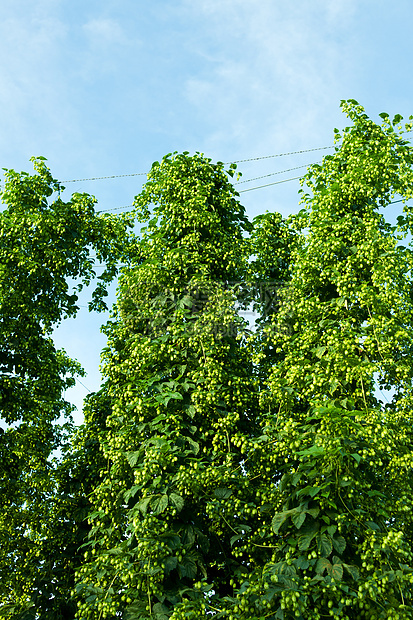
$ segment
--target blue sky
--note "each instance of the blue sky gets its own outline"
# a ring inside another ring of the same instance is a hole
[[[364,105],[369,116],[377,120],[379,112],[413,114],[411,30],[413,19],[413,4],[407,0],[240,0],[3,0],[0,25],[0,167],[31,171],[30,156],[45,155],[54,176],[62,181],[149,171],[151,163],[170,151],[201,151],[213,159],[227,162],[332,145],[334,128],[348,124],[339,107],[340,99],[354,98]],[[91,390],[99,388],[99,353],[105,342],[98,329],[105,317],[90,314],[82,307],[78,319],[66,322],[56,333],[56,341],[83,364],[89,375],[81,381]],[[129,205],[140,190],[144,176],[66,183],[65,199],[74,191],[90,193],[97,197],[99,211]],[[298,209],[298,180],[242,193],[241,199],[251,217],[268,209],[288,213]],[[244,180],[308,164],[322,158],[323,150],[238,164]],[[305,169],[239,185],[239,190],[301,174]],[[87,391],[80,383],[68,396],[80,408]]]

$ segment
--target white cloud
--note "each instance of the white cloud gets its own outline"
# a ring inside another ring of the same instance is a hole
[[[340,99],[352,94],[347,92],[351,77],[350,69],[352,0],[330,0],[285,2],[242,0],[204,0],[196,5],[196,13],[203,24],[196,33],[198,37],[192,41],[193,51],[209,61],[208,70],[187,80],[186,89],[188,100],[203,114],[216,120],[215,139],[225,140],[225,136],[238,134],[241,126],[245,129],[245,146],[254,144],[261,152],[272,145],[272,150],[296,143],[317,144],[321,125],[330,120],[325,118],[326,108],[331,108],[331,116],[336,118]],[[191,13],[193,3],[185,2],[186,10]]]
[[[124,44],[126,41],[126,36],[120,24],[116,20],[107,18],[96,18],[98,19],[93,19],[84,24],[83,28],[89,38],[90,42],[94,45],[104,46],[114,44]]]
[[[44,130],[40,140],[37,131],[39,127],[49,128],[54,140],[58,140],[62,127],[67,127],[72,121],[67,102],[67,94],[65,90],[66,76],[61,72],[64,62],[68,28],[53,12],[50,2],[39,2],[35,8],[18,11],[11,9],[4,11],[0,27],[0,55],[3,59],[0,72],[0,104],[2,111],[2,130],[0,134],[0,149],[3,165],[11,165],[7,155],[16,149],[26,153],[26,157],[42,154],[46,134]]]
[[[150,162],[173,150],[202,150],[211,158],[229,161],[331,144],[333,127],[348,123],[339,110],[339,99],[351,97],[360,100],[369,110],[411,113],[409,79],[409,26],[412,14],[411,0],[400,1],[397,28],[389,28],[387,2],[344,0],[186,0],[154,2],[102,0],[3,0],[0,27],[0,153],[1,165],[30,170],[28,159],[33,153],[48,156],[53,174],[62,179],[83,178],[146,170]],[[297,181],[240,195],[250,215],[270,209],[286,213],[297,208]],[[70,191],[89,191],[96,194],[103,209],[128,204],[139,189],[140,178],[68,184],[67,199]],[[324,152],[239,164],[245,179],[319,160]],[[300,170],[253,183],[259,185],[304,172]],[[79,328],[90,348],[90,327]],[[92,371],[84,384],[91,388]],[[75,351],[81,361],[88,355]]]
[[[324,3],[324,7],[326,11],[327,20],[335,27],[340,26],[351,21],[354,17],[356,9],[355,2],[354,0],[331,0]]]
[[[87,81],[93,81],[104,76],[109,76],[114,74],[119,75],[122,66],[127,66],[129,58],[136,54],[137,49],[141,48],[141,41],[136,36],[131,40],[126,32],[124,27],[117,19],[104,17],[98,17],[90,20],[83,24],[82,29],[84,39],[82,47],[82,51],[79,57],[80,76]]]
[[[202,150],[211,156],[225,161],[307,149],[333,144],[333,127],[347,124],[339,108],[340,100],[354,96],[354,73],[356,51],[353,47],[354,0],[297,0],[293,3],[278,0],[202,0],[195,4],[187,0],[183,0],[184,11],[192,26],[188,47],[199,59],[197,71],[188,75],[185,86],[185,95],[201,123],[210,128],[210,132],[204,131]],[[287,213],[299,208],[298,180],[266,190],[242,194],[241,199],[251,215],[269,209]],[[239,164],[244,180],[320,160],[326,152],[315,152],[292,157]],[[305,168],[239,187],[240,191],[250,187],[304,174]]]

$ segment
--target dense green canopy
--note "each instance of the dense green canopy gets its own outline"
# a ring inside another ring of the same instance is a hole
[[[268,212],[249,222],[231,181],[236,171],[197,153],[170,154],[154,165],[129,217],[95,215],[92,197],[75,194],[69,203],[48,197],[60,189],[41,160],[35,160],[35,176],[9,172],[3,198],[6,208],[0,215],[0,339],[1,457],[0,572],[0,616],[18,620],[115,620],[196,620],[213,617],[234,620],[359,620],[399,620],[413,618],[413,468],[412,393],[413,359],[412,230],[413,150],[405,136],[413,127],[383,113],[381,125],[371,121],[356,101],[341,102],[352,124],[341,133],[335,129],[336,152],[310,168],[302,183],[302,211],[291,217]],[[106,286],[123,260],[116,305],[104,329],[109,341],[102,355],[104,381],[99,392],[86,399],[82,428],[59,423],[60,416],[71,412],[61,395],[80,366],[54,347],[50,331],[64,316],[76,313],[76,295],[68,291],[68,277],[87,284],[94,275],[89,255],[91,248],[108,267],[94,295],[94,308],[101,309]],[[398,218],[387,222],[385,207],[398,201]],[[135,218],[144,225],[138,238],[126,231]],[[254,327],[243,316],[247,307],[257,313]]]

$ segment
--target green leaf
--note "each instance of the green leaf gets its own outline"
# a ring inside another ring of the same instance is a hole
[[[295,591],[297,586],[296,585],[296,581],[287,576],[281,575],[279,579],[280,581],[283,585],[283,590],[288,590]],[[289,569],[293,568],[290,565]]]
[[[333,537],[332,539],[332,543],[335,549],[339,555],[342,555],[346,547],[346,542],[343,536],[339,536],[337,537]]]
[[[320,509],[317,507],[309,509],[308,508],[307,513],[310,514],[315,520],[319,514],[320,513]]]
[[[311,584],[319,584],[320,582],[324,582],[326,581],[325,577],[324,577],[320,574],[316,574],[310,581]]]
[[[306,556],[302,555],[295,560],[296,567],[302,570],[307,570],[310,564],[308,559]]]
[[[178,392],[174,392],[170,391],[168,392],[164,392],[160,394],[155,397],[157,401],[167,406],[170,400],[183,400],[183,395]]]
[[[343,563],[343,565],[346,570],[351,576],[355,581],[358,581],[360,576],[358,567],[354,565],[350,565],[346,564]]]
[[[299,550],[304,551],[309,548],[312,541],[317,534],[318,530],[318,524],[319,523],[315,522],[310,525],[305,527],[303,533],[299,537]]]
[[[165,544],[170,550],[174,550],[180,548],[181,546],[181,537],[173,531],[168,530],[164,533],[159,535],[159,538],[161,542]]]
[[[298,511],[292,513],[291,518],[292,522],[293,522],[297,529],[300,529],[304,522],[306,517],[306,515],[305,511]]]
[[[332,565],[328,559],[324,558],[319,558],[316,565],[316,569],[315,569],[318,574],[322,574],[325,571],[331,569]]]
[[[272,526],[273,532],[277,534],[279,530],[285,521],[290,517],[291,513],[290,511],[286,511],[284,512],[278,513],[273,517],[272,522]]]
[[[297,493],[297,496],[300,497],[303,495],[308,495],[313,498],[321,489],[322,491],[322,487],[317,486],[317,487],[310,486],[306,486]]]
[[[372,521],[367,521],[366,524],[368,527],[374,531],[380,531],[381,528],[380,527],[378,524]]]
[[[159,602],[154,605],[152,609],[152,613],[154,614],[154,620],[168,620],[170,613],[167,607],[161,603],[160,604]]]
[[[186,440],[189,444],[193,453],[196,455],[199,453],[200,448],[199,443],[195,441],[191,438],[190,437],[186,437]]]
[[[338,380],[334,379],[331,379],[329,383],[329,392],[332,396],[334,393],[340,385],[340,383]]]
[[[184,506],[184,499],[176,493],[172,492],[171,494],[170,492],[169,498],[173,505],[174,505],[178,512],[180,512]]]
[[[181,563],[178,564],[178,569],[181,577],[186,577],[193,580],[196,576],[198,571],[196,562],[193,556],[187,553],[183,558]]]
[[[134,467],[136,464],[138,460],[141,453],[139,452],[141,451],[132,451],[134,452],[130,452],[126,453],[126,457],[128,462],[131,467]]]
[[[152,510],[153,508],[154,514],[159,514],[165,511],[168,505],[168,495],[164,493],[161,497],[157,498],[152,498],[151,505]]]
[[[329,568],[327,568],[327,573],[328,571],[329,576],[337,581],[341,581],[343,577],[343,565],[340,563],[335,563]]]
[[[386,496],[385,494],[377,490],[373,489],[374,490],[369,490],[367,491],[367,495],[370,497],[374,497],[385,498]]]
[[[15,605],[13,604],[5,604],[7,605],[2,605],[0,608],[0,617],[6,617],[11,618],[11,614],[15,613],[16,609]]]
[[[194,406],[193,405],[189,405],[187,409],[189,416],[193,419],[196,413],[196,410]]]
[[[309,448],[297,452],[297,455],[304,456],[316,456],[316,457],[321,455],[324,454],[324,446],[314,445]]]
[[[152,499],[152,496],[148,496],[143,498],[138,502],[136,506],[140,511],[143,515],[146,515],[148,508],[149,505]]]
[[[232,494],[232,490],[227,488],[222,487],[214,489],[214,494],[217,499],[228,499]]]
[[[325,346],[320,346],[315,349],[315,352],[318,358],[322,358],[327,349],[327,347]]]
[[[129,499],[134,497],[136,494],[140,489],[140,487],[136,485],[134,485],[124,493],[124,498],[125,502],[128,502]]]
[[[322,557],[328,557],[332,552],[333,548],[331,538],[328,534],[324,533],[318,533],[316,539],[318,551]]]
[[[190,547],[194,544],[195,540],[195,531],[193,526],[191,525],[187,525],[184,529],[181,535],[182,540],[182,544],[186,547]]]
[[[291,475],[289,474],[284,474],[281,479],[279,487],[281,492],[285,491],[286,488],[288,483],[290,482]]]
[[[149,438],[148,442],[156,447],[164,450],[165,451],[170,446],[170,442],[166,439],[159,437],[154,437],[150,439]]]
[[[159,422],[164,422],[169,417],[165,414],[160,414],[154,418],[151,423],[152,428],[153,427],[157,425],[158,425]]]
[[[230,544],[232,548],[233,546],[237,541],[243,537],[243,535],[241,532],[240,534],[236,534],[231,537],[230,540]]]

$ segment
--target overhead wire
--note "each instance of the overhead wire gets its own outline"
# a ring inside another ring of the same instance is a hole
[[[230,162],[225,162],[225,166],[234,163],[241,163],[257,161],[274,158],[324,150],[335,148],[335,145],[326,146],[287,152],[252,158],[241,159]],[[85,178],[62,181],[62,184],[67,183],[101,180],[140,176],[146,176],[148,172],[137,172],[133,173]],[[303,168],[308,168],[313,163],[298,166],[291,168],[235,182],[234,185],[246,183]],[[302,176],[297,176],[245,189],[239,190],[239,193],[244,193],[300,179]],[[115,211],[119,211],[123,209],[132,209],[134,205],[126,205],[99,210],[98,213],[105,213]]]
[[[238,194],[239,193],[243,193],[275,185],[284,183],[290,181],[297,180],[302,178],[302,176],[298,176],[286,179],[285,179],[267,184],[256,186],[252,188],[248,188],[243,190],[239,190]],[[129,208],[133,208],[133,204],[121,207],[116,207],[99,211],[96,213],[102,213],[112,211]],[[388,205],[395,204],[399,202],[404,202],[404,198],[396,201],[389,202]],[[267,176],[272,176],[270,175],[264,175]],[[277,174],[276,172],[272,174]]]
[[[331,149],[335,145],[328,146],[270,155],[253,158],[248,158],[224,163],[227,165],[234,163],[243,163],[286,156]],[[146,172],[133,173],[76,179],[66,180],[61,183],[67,183],[91,181],[140,176],[147,176]],[[306,164],[256,177],[233,183],[236,184],[246,183],[299,169],[308,167],[313,164]],[[294,177],[238,191],[243,193],[295,180],[302,178],[301,176]],[[133,205],[126,205],[102,210],[98,213],[121,210],[122,209],[133,208]],[[78,383],[90,393],[92,392],[85,384],[75,377],[76,382]],[[403,199],[388,203],[393,204],[404,201]],[[106,265],[93,265],[96,267],[103,267]],[[380,390],[388,402],[389,402],[384,393]]]
[[[91,393],[93,392],[76,377],[74,377],[76,382],[80,384],[82,386],[90,393]]]
[[[293,151],[262,156],[231,161],[232,162],[224,162],[225,165],[250,162],[293,155],[330,149],[335,148],[335,145],[328,145],[330,146],[317,147],[309,149],[304,149]],[[128,177],[141,176],[147,175],[147,172],[138,172],[134,173],[130,173],[86,178],[65,180],[61,182],[62,184],[67,183],[101,180]],[[405,131],[410,133],[413,129],[413,128]]]
[[[301,176],[298,176],[290,178],[258,186],[241,190],[237,193],[243,193],[251,191],[258,189],[275,185],[295,180],[302,178]],[[102,213],[129,208],[133,208],[133,205],[126,205],[128,206],[116,207],[102,210],[97,213]],[[263,175],[266,176],[271,176],[275,174],[280,174],[286,171],[281,171],[279,172],[273,173],[269,175]],[[251,179],[244,182],[249,182],[256,179]]]
[[[240,163],[251,162],[274,158],[300,154],[305,153],[330,149],[334,148],[334,144],[330,146],[326,146],[274,154],[265,156],[261,156],[252,158],[248,158],[237,160],[230,162],[225,162],[225,165],[229,165],[232,163]],[[76,179],[69,179],[61,182],[62,185],[69,183],[92,181],[130,177],[142,176],[146,176],[148,172],[138,172],[132,173],[94,177],[88,177]],[[307,164],[268,174],[244,180],[235,183],[233,184],[247,183],[256,180],[292,171],[301,168],[307,167],[311,164]],[[249,191],[294,180],[301,177],[293,177],[295,178],[286,179],[282,181],[267,184],[253,188],[242,190],[238,193],[243,193]],[[129,209],[133,208],[133,205],[126,205],[124,206],[114,207],[98,211],[98,213],[105,213],[113,211],[119,211],[123,209]]]
[[[297,151],[265,156],[240,160],[236,160],[232,162],[226,162],[225,165],[228,165],[232,163],[242,163],[252,161],[256,161],[266,159],[279,157],[298,154],[310,152],[330,149],[335,147],[335,144],[330,146],[318,147],[310,149],[301,150]]]
[[[235,182],[234,185],[238,185],[244,183],[252,182],[253,181],[258,180],[269,177],[299,169],[306,168],[313,164],[315,162],[311,162],[311,163],[294,167],[280,171],[275,172],[244,180]]]
[[[229,165],[232,163],[242,163],[286,156],[299,154],[329,149],[334,148],[334,145],[330,146],[318,147],[314,148],[275,154],[270,155],[244,159],[232,161],[233,162],[225,162],[225,165]],[[96,177],[77,179],[73,179],[62,181],[62,184],[67,183],[90,181],[109,179],[119,178],[126,177],[143,176],[147,174],[147,172],[137,172],[135,173],[113,175]]]
[[[114,175],[96,177],[77,179],[66,180],[61,182],[62,184],[67,183],[90,181],[119,178],[126,177],[142,176],[146,176],[148,172],[136,172],[138,173],[133,173]]]
[[[276,185],[295,180],[298,180],[302,178],[302,176],[293,177],[270,183],[241,190],[237,193],[244,193],[267,187]],[[96,213],[101,213],[113,211],[123,209],[129,208],[133,208],[133,204],[121,207],[116,207],[99,211]],[[388,203],[389,205],[404,201],[401,199]],[[256,179],[251,179],[248,181],[255,180]],[[263,175],[266,176],[273,176],[271,175]],[[271,173],[274,174],[279,174],[277,173]]]
[[[308,168],[313,162],[311,163],[279,171],[240,181],[235,182],[234,185],[238,185],[244,183],[248,183],[257,180],[285,173],[304,168]],[[257,189],[283,183],[294,180],[300,179],[302,176],[297,176],[279,181],[243,190],[239,190],[239,193],[243,193]],[[133,205],[127,205],[125,206],[115,207],[98,211],[101,213],[129,208],[133,208]]]
[[[98,213],[102,213],[111,211],[115,211],[123,209],[133,208],[133,205],[124,205],[126,206],[112,207],[114,208],[104,209],[97,212]]]
[[[266,187],[272,186],[277,184],[281,184],[286,182],[295,180],[303,178],[300,176],[296,176],[296,177],[285,179],[267,184],[262,185],[242,190],[239,191],[239,193],[243,193],[247,192]]]

